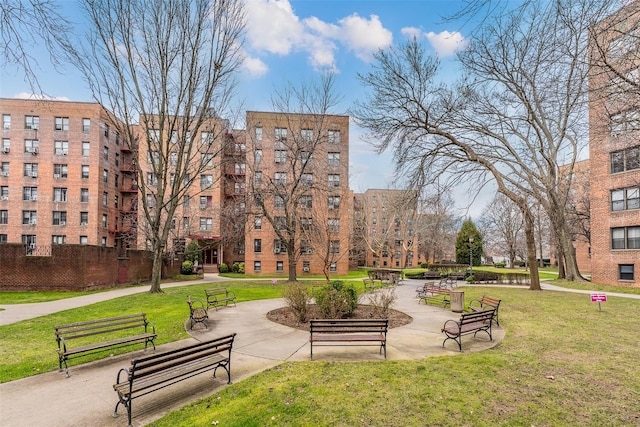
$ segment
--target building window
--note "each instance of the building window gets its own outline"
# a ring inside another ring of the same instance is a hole
[[[201,132],[201,143],[204,145],[211,145],[213,142],[213,133],[204,131],[206,132]]]
[[[301,129],[301,138],[303,143],[308,143],[312,141],[313,139],[313,130],[311,129]]]
[[[256,272],[260,272],[261,270],[261,261],[254,261],[254,271]]]
[[[3,225],[7,225],[8,223],[8,210],[0,210],[0,224]]]
[[[340,162],[340,153],[338,152],[329,152],[328,155],[328,166],[335,167],[339,166]]]
[[[107,228],[108,224],[108,218],[107,214],[103,214],[102,217],[102,228],[105,229]]]
[[[300,154],[301,161],[302,167],[309,166],[313,165],[313,153],[312,153],[308,151],[302,151]]]
[[[190,226],[190,218],[188,217],[183,217],[183,229],[185,230],[189,230]]]
[[[287,128],[277,128],[276,126],[274,136],[275,134],[275,141],[286,141],[287,137]]]
[[[108,178],[108,171],[109,170],[105,169],[103,171],[103,181],[104,183],[108,183],[109,179]],[[157,184],[157,181],[156,182]]]
[[[256,164],[260,164],[262,161],[263,157],[263,153],[262,149],[256,149],[254,152],[255,165]]]
[[[37,178],[38,176],[38,164],[36,163],[25,163],[24,166],[24,176],[26,177],[30,177]],[[8,167],[7,170],[8,172]]]
[[[336,174],[329,174],[328,177],[328,184],[329,188],[335,188],[340,187],[340,175]]]
[[[38,197],[38,188],[36,187],[23,187],[23,200],[26,201],[36,201]]]
[[[276,163],[281,164],[286,163],[287,159],[287,152],[284,150],[275,150],[274,156],[275,162]]]
[[[328,231],[331,233],[338,233],[340,230],[340,225],[339,218],[328,218]]]
[[[277,254],[285,254],[287,251],[286,245],[284,241],[277,239],[275,239],[273,245],[274,243],[274,253]]]
[[[335,254],[340,253],[340,241],[338,240],[331,240],[330,243],[329,252]]]
[[[301,231],[302,230],[308,231],[312,229],[313,225],[313,218],[311,217],[302,217],[299,219]]]
[[[200,220],[200,225],[199,229],[202,231],[211,231],[213,228],[213,222],[212,218],[208,217],[201,217]]]
[[[309,173],[305,173],[301,174],[301,182],[304,186],[311,187],[313,183],[313,174]]]
[[[286,217],[279,216],[275,216],[277,217],[274,217],[274,228],[277,230],[286,230],[287,226]]]
[[[611,173],[617,173],[631,170],[640,169],[640,146],[636,146],[622,150],[610,153],[611,165]]]
[[[302,195],[300,199],[300,207],[303,209],[312,209],[313,207],[313,199],[311,195]]]
[[[6,138],[3,138],[2,141],[2,147],[0,147],[3,154],[4,152],[5,154],[10,152],[10,139]]]
[[[201,174],[200,185],[201,189],[206,189],[212,187],[213,183],[213,176],[209,174],[203,174],[202,176]]]
[[[88,237],[86,236],[80,236],[79,239],[79,244],[83,245],[87,245],[88,243]]]
[[[9,187],[7,186],[0,186],[0,200],[8,200],[9,196]]]
[[[104,247],[108,246],[107,245],[107,239],[106,237],[102,237],[101,240],[101,245]],[[108,127],[107,130],[106,132],[108,132]]]
[[[68,155],[68,141],[55,141],[54,144],[54,154],[57,155]]]
[[[38,154],[39,150],[39,140],[29,139],[28,139],[24,141],[24,151],[25,153]]]
[[[213,197],[211,196],[200,196],[199,201],[199,206],[201,210],[207,209],[212,207],[212,203]]]
[[[81,178],[84,179],[88,179],[89,177],[89,166],[87,165],[82,165],[81,170]]]
[[[67,117],[55,117],[54,124],[54,130],[57,131],[68,131],[69,129],[69,118]]]
[[[91,124],[91,120],[88,118],[83,118],[82,121],[82,132],[90,132]]]
[[[308,240],[301,240],[300,243],[300,253],[304,255],[305,254],[312,254],[312,248]]]
[[[87,226],[88,224],[88,212],[80,212],[80,226]]]
[[[254,218],[254,229],[257,230],[262,230],[262,217],[258,216],[257,216],[255,217]]]
[[[63,178],[67,178],[68,176],[68,165],[66,164],[54,164],[53,173],[54,171],[54,179]]]
[[[53,197],[54,202],[67,202],[67,188],[54,188],[54,199]]]
[[[276,261],[276,271],[280,272],[284,271],[284,262],[282,261]]]
[[[332,144],[340,144],[340,131],[338,130],[329,130],[328,133],[328,142]]]
[[[633,281],[635,280],[634,275],[634,265],[632,264],[620,264],[619,266],[618,264],[619,274],[619,280],[626,280]]]
[[[328,199],[328,209],[332,210],[333,209],[339,209],[340,205],[340,196],[329,196]]]
[[[66,244],[66,235],[52,235],[52,244]]]
[[[3,114],[3,129],[10,129],[11,127],[11,115],[7,114]]]
[[[203,167],[213,167],[214,163],[213,162],[214,158],[214,154],[210,153],[201,153],[201,163]],[[171,163],[175,165],[177,162],[176,160],[176,163]]]
[[[284,172],[275,172],[274,177],[274,184],[277,185],[282,186],[286,185],[287,181],[287,174]]]
[[[36,249],[36,235],[22,235],[21,238],[22,243],[26,245],[27,247],[27,254],[31,254],[34,249]]]
[[[23,212],[22,210],[22,224],[25,225],[36,225],[37,223],[37,211],[24,210]]]
[[[234,166],[234,173],[237,175],[245,175],[246,173],[246,164],[242,163],[235,163]]]
[[[334,261],[334,263],[331,263],[330,266],[329,271],[334,273],[337,272],[337,265]]]
[[[82,156],[84,157],[88,157],[90,154],[90,142],[85,142],[82,142]]]
[[[8,242],[8,238],[7,234],[0,234],[0,243],[6,243]]]
[[[262,179],[263,175],[262,171],[256,171],[254,174],[254,183],[257,187],[258,186],[262,184]]]
[[[103,192],[103,198],[102,202],[103,206],[108,206],[108,192]]]
[[[284,208],[285,204],[284,199],[282,196],[278,195],[274,195],[274,208],[276,209],[280,209]]]
[[[36,130],[39,129],[39,116],[25,116],[25,129],[29,130],[30,129]]]
[[[254,252],[258,253],[262,252],[262,240],[260,239],[254,239]]]
[[[633,226],[631,227],[620,227],[611,229],[611,249],[640,249],[640,226]]]
[[[110,160],[109,159],[109,148],[105,146],[104,148],[103,146],[103,159],[106,161]]]
[[[632,209],[636,209],[640,208],[640,187],[628,187],[630,188],[611,190],[611,211],[619,211]]]

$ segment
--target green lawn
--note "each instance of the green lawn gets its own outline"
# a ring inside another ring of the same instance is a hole
[[[638,328],[640,313],[638,300],[611,297],[601,311],[584,295],[548,291],[536,292],[522,288],[465,288],[466,298],[471,299],[487,294],[503,299],[500,318],[507,336],[497,348],[479,353],[437,357],[414,361],[344,362],[312,362],[286,363],[234,384],[207,398],[193,403],[150,424],[156,426],[218,425],[223,426],[414,426],[437,425],[473,426],[630,426],[640,424],[638,365]]]

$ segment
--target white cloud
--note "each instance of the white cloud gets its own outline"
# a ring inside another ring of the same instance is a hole
[[[372,14],[368,20],[355,14],[339,20],[341,27],[340,37],[342,42],[351,50],[355,53],[357,57],[364,61],[368,61],[372,59],[372,55],[379,49],[389,47],[392,42],[392,33],[383,26],[378,16]]]
[[[303,52],[307,55],[309,63],[317,70],[338,72],[335,59],[336,53],[341,46],[351,51],[361,60],[369,61],[378,49],[388,47],[392,41],[392,33],[383,26],[378,16],[372,15],[367,19],[354,14],[341,19],[336,23],[328,23],[316,17],[309,17],[302,20],[296,15],[288,0],[247,0],[247,49],[257,53],[252,56],[266,53],[284,56],[294,52]]]
[[[251,77],[260,77],[266,74],[268,70],[268,67],[261,59],[253,57],[247,56],[243,60],[243,67]]]
[[[462,49],[468,45],[468,41],[460,32],[450,32],[445,30],[437,34],[433,32],[426,33],[426,37],[436,52],[439,57],[444,57],[453,55],[458,49]]]
[[[422,36],[422,34],[423,34],[421,29],[416,27],[405,27],[401,29],[401,34],[405,36],[406,38],[419,40]]]
[[[53,97],[48,95],[42,94],[30,93],[24,92],[20,92],[13,97],[19,99],[38,100],[61,101],[70,101],[70,99],[66,97]]]

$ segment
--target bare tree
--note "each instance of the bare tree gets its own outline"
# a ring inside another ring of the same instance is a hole
[[[497,194],[489,205],[483,211],[481,222],[485,245],[500,253],[506,253],[509,260],[509,266],[514,266],[521,240],[522,242],[524,221],[520,209],[509,199],[501,194]]]
[[[427,195],[420,201],[419,208],[419,215],[417,221],[417,230],[419,237],[419,255],[424,257],[426,262],[437,262],[445,259],[452,260],[455,255],[455,239],[460,225],[460,219],[456,217],[452,210],[455,205],[450,195],[438,187],[437,193],[431,195]]]
[[[496,181],[499,191],[515,202],[523,214],[532,276],[531,289],[538,289],[534,219],[528,207],[534,202],[541,204],[546,210],[558,239],[560,252],[567,266],[567,279],[580,280],[565,216],[571,182],[559,182],[558,164],[573,165],[584,148],[587,100],[586,83],[587,76],[585,35],[588,28],[603,15],[601,2],[558,0],[547,4],[532,3],[525,9],[500,17],[484,28],[470,48],[458,55],[468,77],[453,87],[440,87],[434,83],[439,61],[425,56],[422,48],[414,41],[402,47],[379,52],[371,73],[359,76],[363,83],[372,89],[372,95],[357,105],[354,116],[379,139],[378,150],[394,145],[398,169],[407,173],[415,185],[433,182],[444,174],[489,174]]]
[[[247,144],[247,166],[250,170],[248,207],[249,213],[264,219],[272,228],[278,240],[274,244],[274,253],[286,252],[288,264],[288,281],[297,280],[297,264],[302,252],[309,251],[322,259],[325,272],[328,264],[337,257],[340,252],[348,253],[348,246],[331,237],[335,233],[328,230],[336,224],[327,218],[326,212],[331,212],[330,218],[338,220],[342,227],[347,227],[347,185],[331,186],[325,176],[316,172],[334,170],[337,177],[346,178],[345,163],[332,158],[330,163],[328,156],[334,143],[333,122],[344,121],[348,118],[329,114],[339,101],[334,88],[335,79],[332,74],[321,75],[318,82],[295,85],[291,83],[272,97],[273,110],[283,113],[267,113],[251,112],[247,114],[247,129],[249,134]],[[262,150],[262,138],[274,141],[275,150],[267,152]],[[260,129],[260,135],[256,135],[256,129]],[[266,131],[276,133],[267,135]]]
[[[133,153],[145,224],[139,224],[153,251],[153,266],[151,292],[160,292],[161,267],[175,213],[199,179],[201,188],[210,187],[215,179],[224,137],[229,125],[219,117],[229,108],[233,85],[233,76],[240,63],[240,39],[244,26],[243,2],[239,0],[87,0],[82,5],[88,18],[87,49],[77,60],[97,101],[109,108],[114,114],[112,125]]]
[[[23,72],[25,81],[34,93],[43,93],[37,75],[38,61],[31,54],[32,46],[43,45],[49,53],[50,62],[58,69],[68,65],[66,53],[72,50],[70,40],[71,25],[68,19],[60,13],[55,2],[50,0],[3,0],[0,4],[0,47],[3,65],[11,64]]]

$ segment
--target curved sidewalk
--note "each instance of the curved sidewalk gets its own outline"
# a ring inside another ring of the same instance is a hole
[[[0,385],[0,426],[69,426],[88,425],[100,427],[126,427],[126,410],[119,408],[119,418],[111,418],[117,399],[112,387],[119,369],[129,366],[130,360],[143,352],[136,351],[122,355],[84,364],[71,364],[69,379],[64,373],[50,372]],[[286,305],[282,299],[272,299],[239,303],[236,307],[227,307],[217,310],[211,309],[208,330],[197,326],[190,339],[159,346],[157,351],[164,351],[196,341],[236,332],[231,364],[232,381],[236,382],[286,361],[309,361],[308,333],[271,322],[266,317],[266,312]],[[455,343],[448,342],[446,348],[441,347],[445,336],[439,331],[446,320],[459,318],[459,314],[441,308],[419,304],[415,296],[415,287],[423,282],[406,280],[404,284],[397,287],[397,302],[393,307],[410,315],[414,318],[410,324],[390,330],[388,334],[387,360],[421,359],[429,356],[460,354]],[[212,394],[226,386],[226,375],[220,372],[220,378],[212,381],[208,375],[201,375],[136,400],[133,405],[133,426],[144,425],[194,400]],[[320,347],[314,354],[314,362],[350,360],[384,361],[375,347]],[[484,350],[498,344],[505,337],[503,328],[494,328],[494,341],[490,342],[482,334],[476,339],[466,336],[463,347],[465,352]],[[55,344],[52,336],[52,364],[55,364]],[[105,296],[101,293],[88,296],[101,299]],[[135,293],[131,287],[129,293]]]

